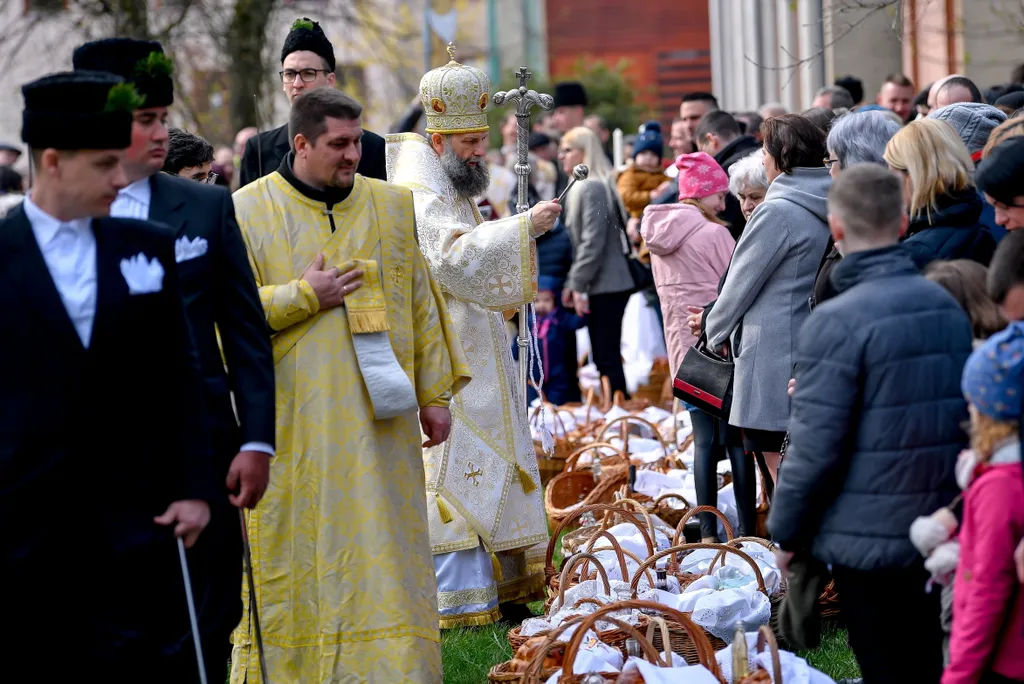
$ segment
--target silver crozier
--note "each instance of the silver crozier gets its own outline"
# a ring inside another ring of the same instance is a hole
[[[517,162],[514,168],[518,180],[517,213],[521,214],[529,211],[528,188],[531,167],[528,161],[531,111],[536,105],[545,110],[551,110],[555,104],[552,96],[528,89],[526,84],[532,75],[524,65],[514,74],[519,80],[519,88],[496,93],[492,99],[496,105],[512,104],[516,107],[517,129]],[[519,358],[519,384],[522,400],[526,402],[529,368],[529,349],[530,341],[529,304],[524,304],[520,307],[518,340]],[[528,405],[524,405],[524,409],[528,411]]]

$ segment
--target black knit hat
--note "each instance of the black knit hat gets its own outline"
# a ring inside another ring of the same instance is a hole
[[[978,188],[997,201],[1007,205],[1014,205],[1017,197],[1024,196],[1024,137],[1015,137],[1007,140],[992,149],[976,170],[975,181]]]
[[[174,100],[173,82],[171,76],[174,66],[159,42],[139,40],[128,38],[111,38],[86,43],[76,48],[72,57],[74,70],[106,71],[117,75],[132,83],[139,94],[145,98],[143,108],[170,106]]]
[[[24,85],[22,91],[25,103],[22,126],[22,140],[34,149],[83,150],[127,149],[131,143],[133,111],[141,101],[141,97],[120,77],[106,72],[77,71],[52,74]]]
[[[281,60],[282,64],[287,56],[293,52],[304,51],[313,52],[327,62],[330,72],[335,72],[336,64],[333,46],[318,23],[304,17],[293,23],[290,31],[285,40],[281,53]]]
[[[578,82],[564,82],[555,84],[554,91],[554,107],[571,106],[587,106],[588,102],[586,92],[584,86]]]

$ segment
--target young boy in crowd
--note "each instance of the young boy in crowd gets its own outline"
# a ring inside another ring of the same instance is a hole
[[[645,124],[641,133],[636,140],[633,151],[633,163],[620,173],[617,183],[618,190],[631,219],[639,219],[642,215],[645,207],[665,189],[670,181],[664,172],[662,164],[663,144],[659,122],[652,121]]]
[[[577,371],[578,361],[577,356],[576,331],[585,325],[583,319],[562,307],[560,303],[563,282],[550,276],[541,275],[538,280],[538,289],[534,303],[537,320],[537,345],[544,373],[542,392],[546,401],[557,406],[581,400]],[[538,396],[531,383],[528,387],[528,400],[532,403]],[[513,356],[518,359],[518,343],[513,340]],[[535,363],[531,377],[537,378],[539,371]]]

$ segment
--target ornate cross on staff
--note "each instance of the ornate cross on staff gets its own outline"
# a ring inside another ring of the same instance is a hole
[[[554,103],[552,96],[528,89],[527,82],[533,74],[524,65],[514,74],[519,80],[519,88],[496,93],[492,101],[497,105],[514,105],[516,109],[517,127],[517,162],[514,168],[518,181],[517,213],[523,213],[529,210],[528,193],[528,186],[531,169],[528,159],[531,111],[536,105],[545,110],[553,109]],[[530,334],[528,314],[529,305],[524,304],[519,311],[519,333],[518,338],[520,382],[521,397],[525,400],[527,393],[528,363],[528,349],[530,342]]]

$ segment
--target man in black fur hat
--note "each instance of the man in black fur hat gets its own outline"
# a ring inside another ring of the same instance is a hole
[[[0,576],[6,589],[2,610],[11,627],[0,641],[0,657],[27,681],[86,679],[107,682],[186,682],[195,678],[196,663],[176,656],[190,643],[184,586],[174,535],[191,547],[210,519],[210,503],[217,495],[210,462],[210,440],[203,421],[200,370],[179,290],[173,238],[166,228],[144,221],[107,218],[111,204],[126,181],[121,163],[132,136],[132,112],[140,97],[123,79],[107,73],[81,72],[54,74],[25,85],[22,134],[36,170],[32,194],[0,221],[0,280],[6,315],[0,318],[0,355],[9,360],[0,389],[0,521]]]
[[[294,22],[281,50],[282,70],[279,74],[286,94],[291,104],[305,91],[321,87],[334,87],[336,80],[335,70],[336,65],[333,47],[318,23],[305,17]],[[239,188],[276,171],[292,147],[287,124],[249,139],[246,143],[239,171]],[[361,159],[356,172],[364,176],[386,181],[385,154],[385,140],[380,136],[363,128]]]
[[[578,82],[561,82],[554,85],[554,108],[551,125],[563,135],[573,128],[584,125],[584,109],[588,104],[588,99],[584,86]]]
[[[230,651],[230,634],[241,618],[242,554],[241,527],[236,507],[254,508],[267,488],[275,441],[275,401],[273,363],[267,324],[236,219],[231,196],[224,187],[202,184],[160,172],[168,153],[167,115],[174,96],[170,61],[158,42],[113,38],[83,44],[73,52],[74,68],[109,71],[130,80],[146,101],[134,113],[131,142],[122,162],[129,184],[119,192],[110,210],[113,216],[154,220],[170,226],[175,234],[175,254],[188,316],[199,351],[206,388],[207,412],[214,445],[213,467],[222,493],[213,505],[211,526],[191,555],[210,682],[223,680]]]

